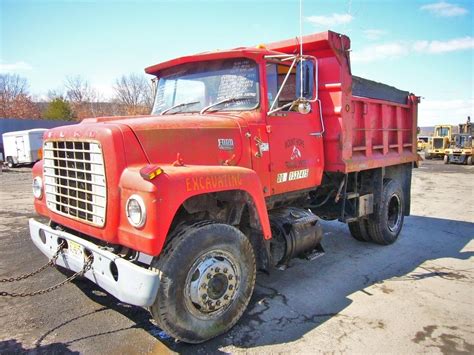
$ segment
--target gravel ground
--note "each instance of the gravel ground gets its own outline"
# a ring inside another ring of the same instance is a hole
[[[269,353],[290,352],[411,353],[418,352],[441,353],[474,353],[474,258],[474,166],[445,165],[438,161],[425,161],[421,168],[414,171],[412,191],[412,216],[407,218],[399,240],[393,245],[385,247],[355,241],[350,236],[346,226],[337,222],[325,222],[324,256],[314,261],[293,260],[288,270],[259,275],[255,292],[248,310],[238,324],[228,333],[204,344],[191,346],[164,338],[146,310],[120,303],[88,281],[75,281],[52,293],[31,298],[0,298],[0,353],[34,352],[39,353],[164,353],[168,352],[197,353]],[[45,263],[45,258],[30,242],[27,226],[28,218],[36,217],[32,205],[30,168],[21,168],[0,172],[0,279],[27,272]],[[50,269],[41,274],[16,284],[0,284],[0,289],[17,292],[41,288],[63,280],[66,276],[57,270]]]

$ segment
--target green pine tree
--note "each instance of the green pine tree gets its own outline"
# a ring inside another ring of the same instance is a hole
[[[51,100],[43,114],[43,118],[55,120],[73,120],[73,111],[69,103],[61,97],[58,97]]]

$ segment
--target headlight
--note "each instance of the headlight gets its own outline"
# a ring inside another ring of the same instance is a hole
[[[34,197],[37,199],[41,199],[41,198],[43,194],[43,185],[41,177],[38,176],[33,179],[32,188]]]
[[[126,206],[126,212],[129,223],[136,228],[140,228],[145,224],[146,218],[146,208],[143,200],[140,196],[136,195],[132,195],[127,201]]]

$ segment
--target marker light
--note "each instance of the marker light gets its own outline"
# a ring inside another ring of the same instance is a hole
[[[150,181],[157,177],[159,175],[163,173],[163,171],[159,166],[151,165],[147,165],[140,170],[140,175],[146,180]]]

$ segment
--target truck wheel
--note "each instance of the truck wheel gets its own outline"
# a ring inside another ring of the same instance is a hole
[[[386,245],[394,243],[397,239],[403,225],[404,217],[404,197],[402,189],[399,183],[395,180],[388,179],[384,183],[382,198],[378,210],[371,215],[368,220],[368,233],[372,241],[382,245]]]
[[[445,155],[443,159],[444,160],[444,164],[449,164],[449,156],[447,155]]]
[[[353,238],[361,242],[370,241],[370,236],[368,235],[367,226],[367,221],[364,219],[360,219],[358,220],[353,222],[349,222],[348,225],[351,234]]]
[[[467,165],[473,165],[473,160],[472,156],[469,156],[467,159]]]
[[[234,326],[245,310],[251,298],[256,278],[256,262],[253,248],[247,237],[237,229],[228,225],[205,221],[182,227],[175,235],[157,258],[152,261],[151,268],[160,274],[160,284],[155,302],[150,309],[152,315],[162,329],[173,337],[187,343],[200,343],[224,333]]]
[[[7,164],[8,168],[12,168],[16,166],[15,165],[13,161],[13,158],[9,156],[8,158],[7,156]]]

